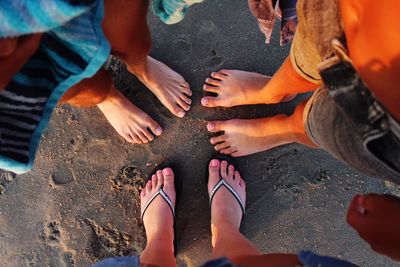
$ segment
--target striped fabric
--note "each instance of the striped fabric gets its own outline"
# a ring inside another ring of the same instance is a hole
[[[69,88],[83,79],[93,76],[101,67],[110,53],[110,46],[103,34],[101,26],[103,15],[103,0],[93,1],[75,1],[39,0],[35,1],[13,0],[1,1],[0,8],[0,38],[21,35],[32,32],[45,32],[39,49],[13,78],[3,91],[0,91],[0,168],[19,173],[25,172],[32,168],[37,148],[43,132],[58,101]]]
[[[184,17],[187,12],[189,7],[194,4],[203,2],[205,0],[153,0],[152,5],[154,13],[166,24],[172,24],[180,22]]]

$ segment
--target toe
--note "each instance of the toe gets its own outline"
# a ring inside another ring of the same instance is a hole
[[[209,78],[208,77],[205,81],[207,84],[216,86],[220,86],[222,85],[222,81],[217,79]]]
[[[149,142],[149,141],[145,135],[140,131],[139,132],[138,130],[137,135],[140,139],[142,142],[142,143],[146,143],[145,144]]]
[[[209,191],[210,193],[212,189],[219,180],[220,178],[219,174],[220,162],[218,159],[212,159],[209,164],[209,181],[208,185],[209,187]]]
[[[154,121],[150,121],[152,122],[149,122],[148,126],[151,131],[157,136],[160,136],[161,135],[163,131],[161,126],[157,123]]]
[[[173,106],[175,107],[171,107],[170,110],[174,115],[180,118],[183,118],[185,115],[186,114],[185,111],[181,108],[177,106]]]
[[[136,143],[136,140],[129,134],[121,134],[121,135],[127,142],[132,143]]]
[[[227,178],[227,167],[228,165],[227,160],[226,162],[225,160],[221,162],[221,164],[220,173],[222,178],[225,179]]]
[[[231,74],[231,70],[229,70],[223,69],[219,71],[219,73],[225,75],[225,76],[229,76]]]
[[[207,127],[208,131],[211,132],[219,132],[224,131],[225,122],[223,121],[210,121],[212,122],[208,122]]]
[[[143,134],[148,140],[150,142],[154,140],[154,136],[146,129],[142,129],[142,132]]]
[[[189,105],[192,103],[192,100],[184,94],[180,94],[179,96],[181,100],[182,100]]]
[[[157,176],[155,173],[153,176],[152,174],[151,185],[151,189],[154,190],[157,186]]]
[[[140,195],[141,199],[143,199],[146,195],[146,187],[145,187],[141,190]]]
[[[177,104],[184,110],[187,111],[191,110],[190,109],[190,105],[188,104],[183,100],[179,97],[176,99]],[[182,118],[184,116],[183,114]]]
[[[228,168],[228,174],[227,172],[228,179],[229,179],[233,180],[234,176],[234,174],[235,170],[233,165],[229,165]]]
[[[215,79],[224,80],[226,77],[226,75],[220,72],[213,72],[211,75],[211,77]]]
[[[164,184],[163,189],[171,199],[172,200],[174,201],[175,192],[174,183],[174,174],[172,169],[170,168],[165,168],[164,170],[163,168]]]
[[[220,92],[220,88],[216,86],[206,84],[204,85],[203,86],[203,90],[209,92],[215,93],[219,93]]]
[[[227,149],[228,147],[229,149],[229,143],[225,142],[221,142],[223,143],[220,143],[214,146],[214,149],[217,151],[222,151]]]
[[[239,186],[243,187],[245,189],[246,188],[246,184],[244,180],[242,179],[240,179],[239,182]]]
[[[164,179],[162,170],[158,170],[156,173],[157,179],[157,190],[163,186],[163,183]]]
[[[234,180],[238,182],[240,184],[243,180],[241,177],[240,172],[236,170],[234,172]]]
[[[210,139],[210,143],[214,145],[225,141],[227,140],[227,136],[225,135],[221,135],[219,136],[213,137]]]
[[[214,97],[206,96],[201,99],[201,104],[206,107],[217,107],[222,106],[222,105],[219,98],[218,97]]]
[[[131,136],[130,134],[131,138],[134,142],[134,143],[139,144],[143,143],[142,142],[139,137],[135,134],[131,134]]]
[[[230,155],[235,152],[235,151],[236,150],[231,147],[227,147],[229,148],[222,149],[220,152],[221,154]]]
[[[181,86],[181,92],[187,95],[188,96],[192,96],[192,90],[191,92],[190,87]]]

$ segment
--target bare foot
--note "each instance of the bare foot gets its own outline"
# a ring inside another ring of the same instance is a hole
[[[142,72],[128,66],[128,70],[132,73],[152,91],[166,108],[177,117],[184,117],[186,112],[190,109],[191,100],[190,97],[192,93],[189,85],[181,75],[171,69],[163,63],[149,56],[148,55],[145,70]]]
[[[210,107],[230,107],[242,105],[259,104],[268,104],[265,95],[264,88],[271,78],[271,77],[252,72],[248,72],[239,70],[221,70],[218,72],[213,72],[210,78],[205,79],[206,84],[202,87],[205,91],[217,94],[216,97],[207,96],[202,98],[201,102],[203,106]],[[296,95],[285,97],[281,102],[286,102],[292,100]]]
[[[218,229],[224,229],[228,224],[230,229],[231,228],[239,230],[240,225],[243,214],[239,203],[231,193],[223,185],[215,194],[211,206],[211,215],[212,243],[215,248],[215,240]],[[222,178],[236,191],[243,203],[246,203],[246,185],[239,172],[235,169],[233,165],[228,165],[227,161],[220,161],[216,159],[212,159],[209,165],[208,193],[211,194],[214,187],[219,181]]]
[[[234,157],[238,157],[252,154],[263,151],[285,144],[293,142],[294,140],[293,134],[290,130],[290,126],[285,115],[278,115],[270,118],[254,119],[246,120],[236,119],[225,121],[214,121],[207,124],[208,131],[213,132],[225,132],[217,137],[210,138],[210,142],[214,145],[215,150],[223,154],[229,154]]]
[[[147,243],[150,243],[155,240],[159,242],[160,240],[165,241],[170,245],[173,251],[173,240],[174,236],[173,225],[174,220],[172,212],[165,199],[159,194],[148,207],[143,217],[143,221],[146,231]],[[173,205],[175,205],[176,195],[174,185],[174,174],[171,168],[165,168],[165,169],[157,171],[148,182],[141,192],[141,209],[143,210],[145,203],[162,188],[165,193],[171,200]]]
[[[131,143],[141,144],[142,143],[148,143],[154,139],[153,133],[158,136],[163,132],[161,126],[145,113],[127,99],[117,90],[113,88],[108,97],[101,103],[97,105],[114,128],[125,140]]]

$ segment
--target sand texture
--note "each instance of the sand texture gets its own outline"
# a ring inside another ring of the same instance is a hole
[[[183,120],[173,117],[144,86],[128,73],[122,64],[113,61],[112,71],[116,86],[135,103],[159,122],[164,127],[164,134],[149,145],[132,145],[125,142],[112,128],[97,108],[81,109],[65,106],[57,108],[40,146],[34,170],[27,174],[17,176],[0,171],[0,266],[11,267],[34,266],[42,267],[87,266],[106,257],[139,253],[143,250],[145,243],[143,227],[140,221],[139,190],[144,181],[160,163],[172,163],[176,172],[183,180],[184,191],[177,219],[179,247],[178,260],[179,266],[197,266],[210,256],[209,206],[204,176],[207,162],[215,153],[209,142],[211,136],[204,127],[209,119],[254,118],[292,112],[295,105],[307,96],[299,96],[294,102],[277,105],[207,109],[199,105],[204,79],[213,71],[223,68],[237,68],[271,75],[275,72],[288,54],[288,48],[279,48],[279,32],[275,31],[270,46],[266,46],[262,35],[244,0],[219,0],[206,2],[193,8],[183,22],[172,26],[165,25],[151,15],[149,19],[153,36],[153,49],[151,54],[181,73],[190,84],[194,93],[192,109]],[[247,183],[248,193],[247,212],[243,222],[242,232],[264,252],[296,252],[305,249],[350,260],[362,266],[396,266],[388,258],[375,254],[345,222],[345,213],[351,199],[355,194],[364,192],[399,193],[393,185],[366,176],[339,162],[323,151],[310,149],[300,145],[289,145],[235,160]]]

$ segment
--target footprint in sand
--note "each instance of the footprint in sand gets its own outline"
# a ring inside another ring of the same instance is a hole
[[[112,180],[113,187],[118,190],[125,189],[132,190],[136,190],[140,188],[144,188],[145,182],[140,171],[136,166],[130,165],[126,165],[119,170],[116,176],[112,177],[111,182]]]
[[[140,254],[143,248],[134,245],[140,243],[144,246],[144,236],[138,237],[141,235],[135,235],[135,240],[128,234],[110,226],[103,226],[90,219],[85,219],[84,222],[92,228],[93,234],[93,238],[89,249],[88,254],[95,256],[94,260],[102,259],[107,257],[129,255],[133,253]]]
[[[11,172],[3,171],[0,170],[0,195],[1,195],[5,194],[7,186],[15,179],[16,176],[17,175]]]
[[[52,181],[55,185],[65,185],[70,183],[73,182],[76,178],[74,173],[70,168],[66,166],[61,165],[57,167],[51,175],[50,177]]]

